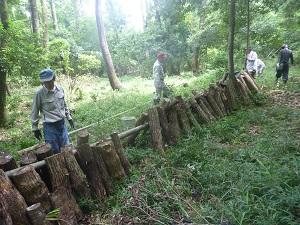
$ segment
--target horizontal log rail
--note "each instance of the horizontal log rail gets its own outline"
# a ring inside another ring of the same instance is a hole
[[[120,139],[123,139],[141,131],[147,128],[150,125],[147,123],[144,124],[120,133],[118,135]],[[43,161],[39,161],[29,165],[33,166],[36,169],[43,167],[45,164],[46,166],[45,160],[41,160]],[[9,177],[10,177],[17,171],[23,167],[18,167],[18,168],[8,171],[5,172],[5,174]],[[91,146],[94,146],[100,142],[98,142],[96,143],[91,144]],[[109,138],[105,139],[106,140],[111,140],[110,136]],[[33,149],[34,151],[34,148]]]

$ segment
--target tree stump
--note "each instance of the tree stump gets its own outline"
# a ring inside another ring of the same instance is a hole
[[[6,176],[3,170],[0,169],[0,192],[1,202],[6,202],[7,204],[7,211],[11,217],[12,220],[14,225],[30,225],[30,223],[27,218],[26,213],[27,204],[26,203],[22,195],[15,188],[10,181]],[[3,197],[5,201],[1,201]]]
[[[99,170],[92,151],[90,145],[87,143],[85,143],[78,146],[77,145],[77,149],[78,161],[80,166],[84,172],[88,180],[91,189],[91,193],[100,198],[102,198],[106,196],[106,191],[102,180],[102,176]]]
[[[67,170],[68,170],[71,186],[72,189],[77,195],[78,196],[86,198],[90,198],[91,196],[87,179],[86,175],[84,173],[80,167],[73,153],[73,148],[71,147],[73,146],[63,147],[62,152],[63,152]]]
[[[79,130],[77,137],[77,146],[79,146],[83,144],[85,144],[89,142],[89,134],[87,130],[85,129],[80,131]]]
[[[50,222],[45,220],[46,218],[46,214],[41,204],[39,203],[35,203],[37,204],[32,205],[28,207],[27,207],[26,211],[29,219],[32,225],[48,225],[52,224]]]
[[[14,158],[9,153],[5,152],[0,152],[0,169],[4,170],[2,171],[7,171],[12,170],[18,167]]]
[[[181,134],[181,130],[179,124],[177,112],[174,105],[170,108],[169,109],[167,112],[167,116],[169,124],[169,128],[171,135],[172,136],[173,136],[176,141],[180,138]]]
[[[37,162],[37,158],[35,154],[33,153],[35,152],[29,151],[31,152],[26,152],[22,154],[20,161],[20,166],[24,166],[29,165],[35,162]]]
[[[14,184],[22,195],[24,196],[25,200],[28,205],[32,205],[36,203],[41,203],[42,206],[45,211],[45,212],[49,212],[51,208],[51,205],[49,197],[49,191],[45,184],[39,175],[31,165],[29,165],[19,169],[13,174],[11,178]]]
[[[8,206],[6,202],[6,199],[5,199],[3,194],[2,194],[0,190],[0,224],[3,225],[13,225],[13,223],[10,215],[8,210]]]
[[[41,146],[35,151],[35,154],[37,158],[38,161],[40,161],[54,154],[53,153],[53,152],[50,144],[45,144]]]
[[[107,195],[109,195],[113,193],[112,180],[108,172],[104,161],[102,157],[101,152],[102,151],[101,147],[97,146],[92,146],[91,149],[93,153],[94,158],[97,164],[99,172],[101,175],[102,182],[104,185],[106,192]]]
[[[70,188],[69,173],[67,169],[66,164],[64,157],[64,153],[58,153],[60,154],[56,154],[45,159],[46,165],[47,165],[50,176],[51,181],[52,191],[55,191],[57,188],[62,187]]]
[[[142,113],[142,114],[137,120],[135,125],[136,127],[144,124],[148,119],[148,114],[146,113]],[[133,144],[134,146],[135,140],[137,137],[139,133],[136,133],[128,137],[128,142],[127,140],[128,145],[132,146]]]
[[[178,114],[178,119],[180,127],[181,127],[185,134],[191,134],[191,127],[189,121],[189,119],[186,113],[185,109],[185,105],[181,102],[179,102],[179,103],[175,105],[176,110]],[[183,99],[182,100],[183,102]]]
[[[199,121],[203,123],[208,123],[210,120],[208,116],[200,107],[194,97],[191,97],[190,102],[192,108],[196,113],[198,116]]]
[[[158,106],[157,109],[159,117],[160,123],[162,130],[162,134],[168,145],[172,145],[176,144],[177,141],[170,130],[169,124],[168,121],[167,116],[163,107],[162,106]]]
[[[159,151],[161,152],[165,151],[162,149],[164,148],[160,124],[159,117],[158,113],[156,108],[152,108],[148,110],[149,124],[151,136],[152,145],[154,149]]]
[[[115,133],[111,134],[111,137],[114,148],[116,151],[118,155],[125,172],[128,176],[130,173],[130,164],[127,158],[124,153],[123,147],[120,139],[118,135],[118,133]]]
[[[82,217],[82,213],[78,205],[77,204],[75,199],[71,192],[72,191],[68,188],[61,186],[56,189],[51,195],[51,200],[52,204],[55,209],[59,209],[60,211],[58,220],[60,225],[78,225],[77,221],[79,221]]]
[[[125,172],[118,155],[112,144],[113,143],[107,142],[97,145],[100,147],[101,147],[101,155],[103,159],[106,166],[107,170],[111,177],[118,179],[125,177]]]

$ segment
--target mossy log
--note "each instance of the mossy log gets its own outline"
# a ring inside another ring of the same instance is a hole
[[[68,170],[70,182],[72,189],[76,194],[78,196],[86,198],[90,198],[92,196],[91,195],[86,175],[84,173],[80,167],[73,153],[74,149],[73,150],[73,146],[63,147],[62,152],[63,152],[67,170]]]
[[[130,164],[124,152],[123,146],[119,136],[117,132],[111,134],[111,138],[114,148],[118,155],[122,165],[124,169],[126,174],[129,175],[130,173]]]
[[[41,203],[42,206],[45,211],[45,212],[49,212],[51,208],[51,203],[49,197],[49,191],[46,185],[42,180],[40,176],[31,165],[27,165],[27,166],[21,168],[16,172],[15,172],[11,178],[14,184],[19,191],[24,197],[26,202],[28,205],[32,205],[37,203]]]
[[[199,96],[198,102],[200,102],[201,101],[205,106],[208,110],[211,115],[216,119],[219,118],[219,115],[217,114],[209,103],[206,97],[202,94]]]
[[[102,176],[94,157],[93,151],[88,143],[85,143],[78,146],[77,147],[77,151],[78,161],[80,166],[84,172],[86,176],[90,186],[92,193],[93,194],[98,197],[102,198],[106,196],[106,191],[102,180]]]
[[[206,106],[205,102],[206,102],[207,102],[207,105],[209,105],[208,102],[207,101],[202,95],[202,94],[198,97],[199,96],[195,97],[195,99],[200,107],[204,112],[206,114],[210,121],[215,120],[216,120],[216,118],[212,112],[211,112],[212,110],[210,106],[209,107],[209,108]],[[205,101],[204,103],[204,99]]]
[[[203,95],[207,100],[211,107],[213,111],[218,116],[216,117],[220,118],[225,116],[221,109],[220,108],[217,102],[216,101],[216,100],[211,92],[205,92]]]
[[[145,113],[142,113],[140,117],[137,120],[135,124],[135,127],[137,127],[145,123],[148,119],[148,114],[144,112]],[[136,139],[139,133],[135,133],[128,137],[128,142],[127,140],[128,145],[132,145],[130,146],[134,145]]]
[[[0,190],[0,224],[3,225],[13,225],[13,223],[10,215],[8,210],[8,206],[3,194],[2,193]]]
[[[104,161],[101,154],[101,150],[102,150],[100,146],[92,146],[91,149],[93,153],[94,158],[97,164],[99,171],[99,172],[101,175],[102,182],[105,188],[107,196],[113,193],[112,179],[111,178],[108,172]]]
[[[23,197],[6,176],[3,170],[0,169],[0,192],[1,202],[6,202],[7,206],[7,211],[9,214],[12,220],[14,225],[30,225],[30,223],[27,217],[26,212],[27,205],[24,198]]]
[[[38,161],[40,161],[54,154],[53,153],[53,152],[50,144],[45,144],[41,146],[36,150],[35,149],[35,154],[36,156]]]
[[[106,168],[111,177],[116,179],[120,179],[126,176],[126,174],[123,167],[119,157],[112,143],[110,142],[106,142],[98,145],[100,148],[101,146],[101,155],[103,159],[106,166]]]
[[[222,112],[223,116],[226,116],[227,114],[227,110],[226,112],[225,106],[221,98],[221,91],[215,86],[211,85],[209,88],[209,93],[212,95],[216,102],[219,108]]]
[[[20,166],[24,166],[29,165],[38,161],[37,158],[37,157],[34,153],[33,151],[29,151],[31,152],[26,152],[22,154],[20,161]]]
[[[165,140],[168,145],[175,145],[177,143],[177,139],[176,138],[170,130],[170,128],[166,113],[163,107],[162,106],[158,106],[157,109],[159,117],[160,123],[162,130],[162,134]]]
[[[169,123],[169,127],[170,135],[175,138],[173,139],[177,142],[181,135],[181,130],[179,125],[178,116],[177,112],[174,105],[166,111],[167,117]]]
[[[46,218],[46,214],[41,204],[39,203],[37,203],[32,205],[28,207],[27,207],[26,211],[29,219],[31,223],[31,225],[48,225],[52,224],[50,222],[45,220]]]
[[[218,84],[218,88],[220,92],[220,96],[225,108],[227,115],[229,115],[232,111],[233,109],[231,107],[230,102],[226,95],[225,90],[225,86],[220,84]]]
[[[159,151],[161,152],[165,151],[163,150],[164,148],[163,141],[161,129],[158,112],[156,107],[153,107],[148,110],[149,123],[150,131],[151,136],[152,146],[154,149]]]
[[[242,78],[245,82],[249,90],[254,93],[257,93],[259,90],[255,82],[251,76],[246,73],[242,73],[241,76]]]
[[[178,114],[178,116],[179,124],[181,128],[184,132],[186,134],[191,134],[191,129],[190,122],[185,109],[185,105],[184,102],[178,101],[178,102],[175,106],[176,110]],[[177,96],[177,100],[184,100],[180,97],[182,96]]]
[[[4,170],[2,171],[7,171],[12,170],[18,167],[16,162],[14,158],[9,153],[5,152],[0,152],[0,169]]]
[[[77,225],[79,220],[82,218],[82,213],[79,207],[76,202],[75,198],[72,194],[71,189],[62,186],[58,188],[51,194],[51,203],[52,201],[53,208],[58,209],[60,211],[58,220],[60,225]]]

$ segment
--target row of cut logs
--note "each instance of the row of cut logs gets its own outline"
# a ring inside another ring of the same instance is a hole
[[[149,109],[147,113],[142,113],[136,123],[136,127],[121,134],[114,133],[108,138],[93,144],[88,144],[89,134],[85,129],[78,134],[76,149],[72,146],[66,146],[60,154],[52,155],[51,145],[42,145],[29,151],[24,151],[19,164],[21,168],[15,169],[18,163],[8,154],[4,153],[0,154],[0,220],[4,224],[33,224],[49,224],[44,220],[46,213],[54,209],[60,209],[59,220],[60,224],[76,224],[82,218],[82,213],[76,201],[76,197],[88,198],[92,197],[103,198],[113,193],[112,180],[122,178],[129,174],[130,165],[123,151],[123,146],[120,138],[128,137],[127,144],[134,145],[138,134],[149,127],[152,147],[162,154],[167,146],[175,145],[181,136],[191,134],[193,128],[200,129],[202,124],[209,123],[230,114],[240,106],[250,104],[250,94],[258,91],[255,81],[246,73],[241,73],[241,75],[209,86],[208,90],[201,93],[193,91],[193,95],[185,100],[180,96]],[[3,170],[8,172],[4,174]]]
[[[50,224],[49,221],[45,220],[46,214],[55,209],[59,209],[59,214],[56,220],[61,224],[72,225],[78,224],[83,215],[77,203],[76,199],[83,198],[103,198],[113,193],[113,188],[112,181],[115,179],[121,179],[129,175],[130,167],[128,160],[123,151],[123,145],[117,133],[112,134],[110,140],[92,145],[88,144],[89,135],[87,131],[81,131],[78,135],[78,144],[76,148],[71,145],[64,147],[61,153],[44,157],[42,157],[43,161],[39,161],[44,165],[35,168],[33,164],[20,167],[6,173],[0,168],[0,219],[1,225],[31,225]]]

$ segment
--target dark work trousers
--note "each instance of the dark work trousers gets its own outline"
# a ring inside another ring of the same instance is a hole
[[[289,64],[287,63],[283,63],[283,65],[282,70],[278,70],[276,74],[277,79],[281,77],[282,77],[282,79],[285,83],[288,79],[289,69]]]

